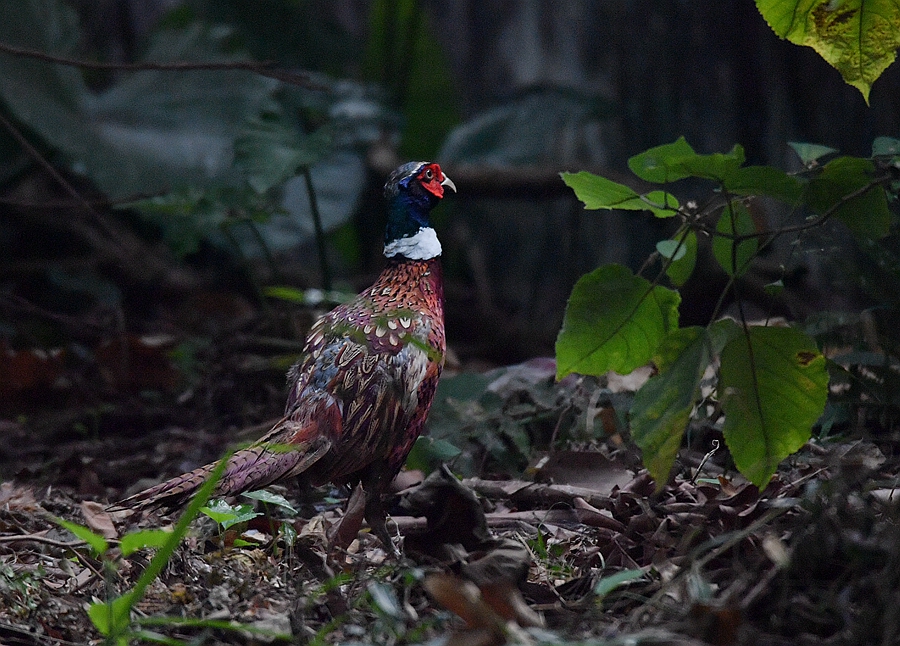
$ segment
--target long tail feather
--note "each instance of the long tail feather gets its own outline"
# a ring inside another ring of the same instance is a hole
[[[221,496],[236,495],[245,491],[262,488],[276,481],[302,473],[318,461],[332,447],[329,440],[320,437],[305,446],[291,445],[255,445],[235,452],[229,459],[225,472],[216,487],[214,495]],[[109,509],[114,511],[128,509],[136,510],[159,507],[175,507],[183,504],[201,487],[217,464],[211,463],[144,490],[112,505]]]

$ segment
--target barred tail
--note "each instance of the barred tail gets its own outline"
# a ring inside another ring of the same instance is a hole
[[[279,445],[259,444],[237,451],[229,458],[226,469],[214,491],[215,496],[237,495],[242,492],[262,488],[276,481],[297,475],[305,471],[321,458],[331,447],[331,441],[320,437],[305,445]],[[218,463],[211,463],[151,487],[114,504],[109,507],[111,511],[128,509],[137,510],[160,507],[172,508],[183,505],[203,485]]]

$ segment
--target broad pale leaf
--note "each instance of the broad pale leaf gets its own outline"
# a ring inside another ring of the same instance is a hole
[[[304,134],[282,114],[273,110],[251,120],[235,142],[235,161],[245,172],[251,188],[258,193],[262,193],[294,176],[300,168],[311,166],[325,157],[330,150],[330,134],[324,127],[308,135]]]
[[[900,139],[883,136],[879,136],[873,141],[872,150],[872,156],[874,157],[878,156],[895,157],[900,154]]]
[[[660,255],[667,259],[674,261],[682,259],[687,252],[685,243],[682,241],[674,239],[661,240],[656,244],[656,248]]]
[[[758,239],[750,238],[739,242],[727,237],[716,235],[713,239],[712,244],[713,254],[717,261],[729,275],[742,274],[748,267],[758,248]],[[717,232],[732,235],[748,235],[756,232],[755,224],[747,208],[741,202],[733,201],[730,208],[723,210],[717,225]]]
[[[818,144],[803,142],[788,142],[788,144],[795,152],[801,160],[804,165],[810,167],[816,165],[821,158],[839,152],[837,149]]]
[[[722,351],[718,391],[725,417],[723,434],[736,465],[743,475],[760,488],[766,485],[782,460],[800,448],[809,439],[812,426],[823,412],[828,394],[828,378],[825,359],[812,339],[798,330],[785,327],[749,327],[746,333],[730,339]]]
[[[605,265],[582,277],[576,284],[569,299],[562,327],[556,342],[557,376],[560,379],[573,372],[598,376],[612,370],[621,373],[627,373],[648,362],[659,343],[669,330],[677,328],[680,297],[677,292],[658,286],[653,286],[646,280],[636,276],[628,269],[619,265]]]
[[[755,0],[759,11],[778,36],[798,45],[811,47],[840,72],[846,83],[859,89],[867,103],[871,85],[895,59],[897,49],[900,45],[900,5],[891,0],[846,0],[838,2],[831,0]]]

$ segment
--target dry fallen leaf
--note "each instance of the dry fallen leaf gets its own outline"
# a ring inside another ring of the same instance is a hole
[[[111,515],[105,509],[103,505],[94,501],[82,501],[81,506],[82,515],[85,519],[88,528],[107,539],[116,538],[118,533],[113,524]]]

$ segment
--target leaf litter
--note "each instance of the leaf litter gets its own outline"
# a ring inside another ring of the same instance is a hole
[[[225,530],[210,517],[199,520],[134,611],[142,631],[189,643],[394,643],[795,644],[896,643],[900,635],[900,529],[895,486],[900,480],[896,438],[873,435],[869,439],[811,442],[785,463],[762,493],[735,473],[724,449],[707,456],[715,431],[702,433],[681,451],[673,479],[659,490],[629,448],[616,412],[629,390],[572,378],[555,385],[547,365],[536,363],[483,378],[478,392],[439,413],[438,428],[454,423],[471,438],[498,432],[507,453],[470,439],[470,453],[422,478],[408,473],[392,510],[392,532],[402,540],[403,558],[394,562],[367,531],[356,533],[360,505],[343,506],[347,492],[328,490],[315,499],[290,484],[249,501],[257,512]],[[170,522],[155,514],[123,519],[96,502],[96,482],[110,482],[99,465],[96,477],[70,478],[59,487],[26,470],[0,486],[0,642],[20,644],[86,643],[100,639],[85,613],[86,604],[129,589],[149,561],[153,550],[139,549],[122,558],[117,541],[135,527],[162,528]],[[175,428],[170,436],[129,444],[137,460],[175,459],[175,449],[155,454],[156,443],[184,443],[185,432]],[[80,524],[106,539],[112,547],[104,557],[51,520],[54,516]],[[519,428],[537,450],[516,478],[507,459],[519,446],[508,434]],[[90,470],[102,460],[86,441],[56,448],[63,461],[77,459]],[[593,437],[583,431],[589,416],[597,422]],[[108,438],[93,449],[110,455]]]

